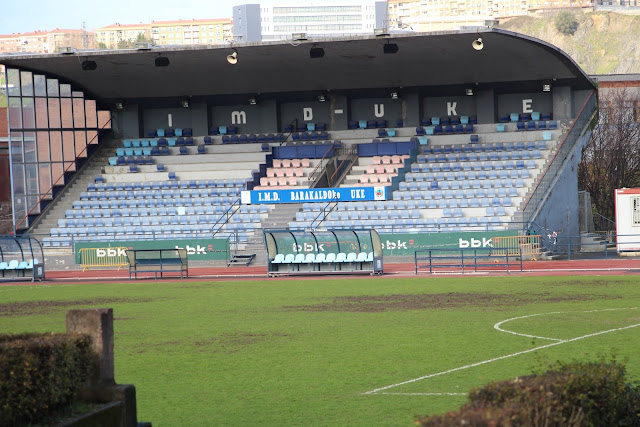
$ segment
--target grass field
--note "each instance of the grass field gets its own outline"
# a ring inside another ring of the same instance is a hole
[[[439,413],[460,407],[469,389],[493,380],[510,379],[542,369],[557,360],[594,360],[613,357],[627,364],[629,378],[640,381],[640,298],[640,277],[636,276],[584,277],[357,278],[318,280],[266,280],[262,281],[122,283],[0,287],[0,328],[1,332],[64,331],[66,310],[84,307],[114,307],[115,331],[116,381],[136,384],[139,420],[150,421],[156,426],[202,425],[411,425],[415,415]]]

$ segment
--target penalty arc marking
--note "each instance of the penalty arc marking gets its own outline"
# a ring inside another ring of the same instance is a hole
[[[380,394],[427,395],[431,393],[380,393],[387,390],[404,385],[439,376],[491,363],[548,348],[563,344],[579,341],[584,339],[611,333],[630,329],[640,327],[640,323],[618,328],[610,329],[589,334],[565,340],[558,340],[554,338],[536,337],[537,338],[556,340],[555,342],[514,353],[490,359],[436,373],[431,374],[394,384],[382,387],[362,393],[365,395]],[[522,318],[551,314],[555,314],[572,313],[570,312],[555,312],[551,313],[544,313],[518,317],[505,320],[494,325],[494,328],[506,322]],[[633,308],[609,309],[582,311],[587,313],[594,312],[622,310],[633,310],[638,308],[633,306]],[[513,333],[513,332],[496,328],[498,330],[508,333]],[[532,337],[531,335],[526,335],[515,333],[517,335]],[[449,393],[438,393],[438,395],[449,395]]]

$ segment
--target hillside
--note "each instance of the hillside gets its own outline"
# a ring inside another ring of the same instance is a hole
[[[519,17],[500,23],[500,28],[533,36],[557,46],[568,54],[589,74],[613,74],[640,73],[640,16],[631,16],[606,12],[593,12],[585,13],[579,12],[574,15],[580,26],[573,36],[566,36],[556,30],[554,20],[557,13],[550,12],[537,16]]]

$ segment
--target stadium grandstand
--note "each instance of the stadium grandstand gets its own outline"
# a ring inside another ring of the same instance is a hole
[[[574,61],[558,48],[537,39],[499,29],[482,27],[465,30],[422,34],[380,34],[350,38],[184,47],[152,47],[115,51],[70,51],[66,53],[2,56],[0,62],[6,66],[14,231],[39,239],[46,250],[62,251],[92,244],[130,246],[136,242],[164,242],[227,239],[237,253],[258,254],[258,262],[266,262],[264,229],[338,230],[345,229],[376,229],[385,245],[385,255],[408,255],[399,249],[447,240],[481,242],[494,236],[513,236],[551,231],[578,236],[577,165],[596,112],[596,87]]]

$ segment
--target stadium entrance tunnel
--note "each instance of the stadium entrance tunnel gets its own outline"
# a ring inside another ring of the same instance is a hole
[[[291,275],[303,274],[307,275],[348,274],[383,274],[383,260],[382,243],[379,235],[375,229],[361,229],[314,231],[287,229],[285,230],[265,230],[264,235],[267,253],[268,276]]]

